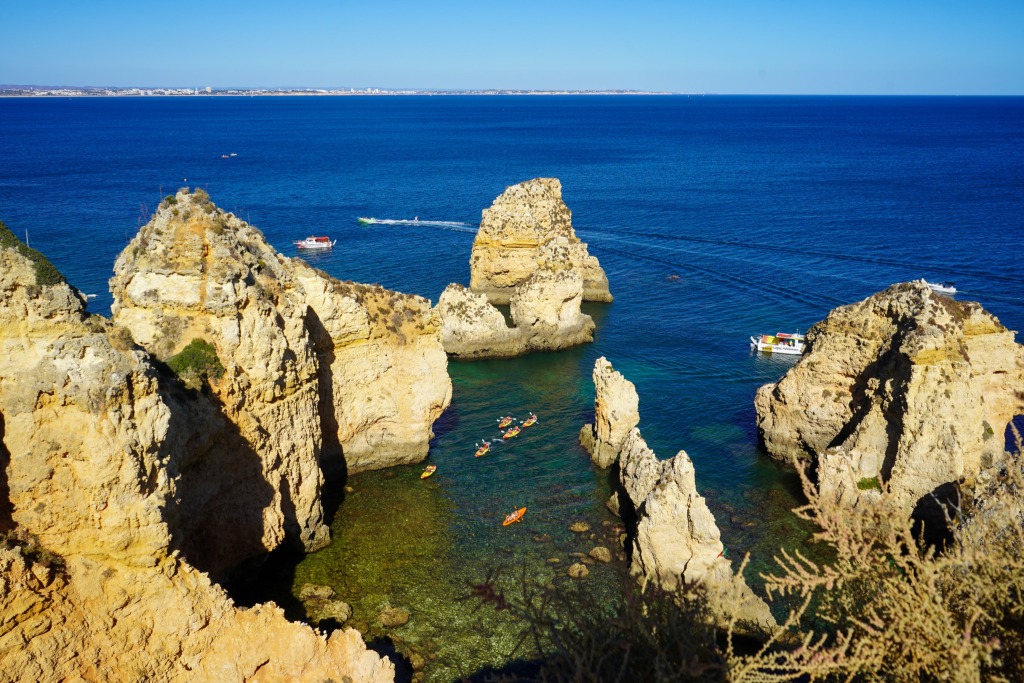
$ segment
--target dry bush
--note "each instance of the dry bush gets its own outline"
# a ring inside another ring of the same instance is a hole
[[[532,665],[526,670],[493,677],[495,681],[536,681],[546,683],[604,683],[610,681],[636,681],[642,683],[665,681],[717,682],[726,680],[726,668],[718,642],[723,633],[716,627],[704,593],[694,585],[682,587],[677,592],[667,592],[652,586],[642,588],[626,575],[621,576],[620,591],[610,596],[597,594],[592,586],[576,581],[559,581],[543,584],[525,575],[515,582],[515,592],[509,595],[499,589],[500,577],[491,574],[484,583],[473,586],[473,597],[502,611],[507,610],[524,624],[521,641],[513,653],[528,658]]]
[[[805,680],[884,681],[1024,681],[1024,660],[1021,641],[1024,630],[1024,514],[1021,497],[1024,490],[1024,467],[1018,434],[1017,453],[1009,459],[1004,470],[979,492],[969,509],[956,510],[951,524],[952,540],[941,552],[913,535],[910,521],[881,504],[842,508],[822,498],[801,468],[808,504],[795,512],[821,529],[815,538],[835,551],[835,562],[818,565],[799,553],[782,551],[777,560],[780,573],[764,576],[768,596],[800,600],[777,635],[756,654],[728,656],[730,680],[754,683]]]

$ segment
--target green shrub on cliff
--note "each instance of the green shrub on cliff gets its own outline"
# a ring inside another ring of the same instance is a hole
[[[41,253],[29,247],[16,237],[13,232],[0,220],[0,249],[14,249],[34,263],[36,285],[45,286],[59,284],[66,281],[64,277],[56,267]]]
[[[197,389],[205,385],[209,378],[220,378],[225,370],[217,355],[215,347],[204,340],[198,338],[192,340],[181,352],[167,359],[167,364],[183,382],[188,388]]]

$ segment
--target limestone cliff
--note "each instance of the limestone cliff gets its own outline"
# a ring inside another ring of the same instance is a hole
[[[326,419],[325,438],[328,451],[336,446],[349,473],[419,462],[426,457],[434,423],[451,401],[452,384],[447,372],[447,357],[441,341],[441,322],[427,299],[388,290],[379,286],[339,281],[297,260],[287,261],[302,287],[307,323],[320,360],[321,410]]]
[[[390,663],[366,651],[357,632],[338,632],[326,639],[308,627],[288,622],[273,605],[241,610],[204,575],[181,560],[175,550],[186,533],[201,533],[181,520],[205,495],[185,490],[189,470],[220,454],[210,447],[209,437],[227,426],[191,393],[166,388],[175,382],[159,373],[145,352],[135,346],[126,331],[84,311],[83,303],[66,283],[40,284],[33,263],[14,249],[0,248],[0,509],[6,538],[0,545],[0,680],[20,681],[103,680],[337,680],[386,681],[394,676]]]
[[[316,466],[322,456],[326,467],[341,456],[349,473],[422,460],[426,455],[432,424],[449,403],[451,391],[438,321],[426,300],[366,285],[340,282],[298,260],[284,258],[272,249],[258,230],[216,208],[202,192],[180,192],[164,204],[117,260],[112,286],[115,321],[130,329],[138,342],[162,358],[176,352],[196,336],[213,343],[226,369],[223,379],[211,384],[213,395],[238,431],[239,438],[260,458],[263,478],[281,477],[288,492],[307,548],[323,541],[313,503],[319,482]],[[277,474],[269,471],[280,463],[290,463],[291,470]]]
[[[580,433],[580,442],[591,455],[592,460],[598,467],[605,468],[613,464],[621,451],[622,445],[630,431],[639,424],[639,399],[635,387],[604,358],[600,357],[596,361],[592,376],[595,387],[595,422],[584,426]]]
[[[488,302],[484,295],[475,293],[457,284],[449,285],[439,299],[436,311],[442,322],[442,338],[445,351],[456,358],[508,358],[535,351],[553,351],[593,341],[595,325],[591,317],[580,312],[582,281],[575,270],[544,267],[536,271],[514,289],[510,309],[514,326],[509,327],[500,311]]]
[[[634,428],[627,435],[620,454],[620,481],[635,510],[637,519],[631,554],[631,573],[654,581],[668,591],[676,590],[681,582],[701,584],[705,589],[712,609],[723,621],[733,614],[742,622],[767,630],[775,626],[775,622],[766,603],[753,593],[742,577],[733,573],[730,560],[725,557],[719,529],[704,499],[697,491],[693,464],[686,452],[682,450],[669,460],[660,461],[642,438],[639,429]]]
[[[525,344],[521,330],[509,327],[502,312],[488,302],[485,295],[475,293],[459,284],[450,284],[439,297],[436,309],[442,323],[442,339],[445,351],[457,358],[492,358],[513,357],[525,353]]]
[[[807,333],[808,352],[779,382],[761,387],[755,398],[758,428],[768,452],[779,459],[806,458],[815,461],[822,493],[846,504],[885,495],[908,514],[931,499],[930,493],[972,476],[1003,457],[1005,428],[1014,415],[1024,413],[1024,347],[1015,343],[1013,334],[975,302],[957,301],[935,293],[921,281],[895,285],[861,302],[836,309]]]
[[[705,589],[711,609],[723,623],[735,615],[742,622],[757,629],[769,629],[776,625],[767,604],[753,593],[742,577],[733,573],[730,560],[725,557],[718,527],[704,499],[697,491],[693,464],[684,450],[667,461],[660,461],[648,446],[635,426],[639,420],[636,389],[602,357],[595,362],[594,379],[597,390],[596,416],[598,427],[587,425],[581,433],[581,441],[591,446],[596,461],[611,464],[618,460],[620,490],[613,496],[628,507],[627,524],[635,518],[635,527],[628,530],[631,537],[631,573],[645,581],[652,581],[668,591],[675,591],[682,582],[699,584]]]
[[[471,290],[486,294],[492,303],[509,303],[516,287],[537,270],[544,246],[553,239],[564,238],[567,252],[583,281],[583,300],[611,302],[607,278],[597,259],[589,254],[586,244],[577,239],[571,223],[571,212],[562,200],[560,180],[552,178],[538,178],[509,187],[483,212],[481,224],[473,245],[471,259]]]

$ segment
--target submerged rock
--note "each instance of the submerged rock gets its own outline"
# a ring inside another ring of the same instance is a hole
[[[300,589],[298,596],[299,600],[303,601],[314,600],[326,600],[334,597],[335,591],[333,587],[327,585],[313,584],[305,583]]]
[[[595,387],[595,423],[586,425],[582,428],[579,438],[581,444],[591,455],[593,462],[602,468],[608,467],[616,461],[623,442],[630,431],[639,424],[639,399],[634,385],[612,367],[605,357],[599,357],[596,362],[592,375]],[[618,516],[618,503],[616,499],[613,511]]]
[[[923,281],[898,284],[859,303],[837,308],[807,333],[808,352],[779,382],[761,387],[754,398],[759,432],[767,452],[779,459],[799,458],[814,461],[823,496],[849,506],[883,496],[908,514],[932,500],[932,496],[1004,458],[1003,434],[1012,416],[1024,413],[1024,347],[1014,342],[1014,335],[975,302],[957,301],[933,292]]]
[[[587,246],[577,238],[571,224],[571,212],[562,200],[560,180],[553,178],[536,178],[507,188],[483,213],[480,227],[474,242],[470,261],[472,290],[485,294],[492,303],[508,303],[517,287],[536,271],[543,261],[542,252],[551,240],[563,238],[567,257],[582,279],[582,299],[589,301],[611,301],[607,278],[597,259],[588,253]]]
[[[341,600],[321,599],[315,598],[304,602],[308,619],[312,622],[317,623],[325,621],[334,621],[338,625],[343,625],[351,618],[353,611],[352,607],[347,603]]]
[[[581,579],[586,578],[589,574],[589,569],[585,564],[579,563],[574,563],[569,567],[567,572],[569,577],[576,579]]]
[[[378,617],[379,622],[386,628],[395,628],[403,626],[408,623],[410,617],[410,613],[404,609],[393,607],[388,607],[382,611]]]

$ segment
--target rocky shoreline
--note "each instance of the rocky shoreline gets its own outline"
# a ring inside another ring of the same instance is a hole
[[[434,308],[427,299],[337,279],[275,251],[258,230],[215,206],[203,190],[169,195],[117,259],[111,284],[113,318],[87,314],[84,298],[47,263],[0,226],[0,657],[0,680],[394,680],[394,662],[366,648],[364,636],[402,628],[418,616],[405,605],[379,605],[373,616],[354,615],[353,597],[312,581],[298,589],[307,624],[291,622],[273,602],[240,609],[217,583],[282,547],[310,553],[330,543],[324,497],[348,475],[424,461],[438,420],[453,398],[447,358],[505,358],[591,342],[595,323],[579,309],[582,301],[612,301],[605,272],[575,236],[558,180],[540,178],[510,187],[485,211],[470,260],[472,286],[449,285]],[[808,352],[778,382],[761,387],[755,398],[759,438],[772,458],[810,464],[822,500],[862,514],[870,506],[936,521],[937,510],[920,508],[968,493],[979,510],[1008,460],[1000,435],[1012,418],[1024,412],[1024,347],[981,305],[938,296],[922,283],[902,283],[858,303],[837,308],[807,333]],[[585,581],[596,566],[623,561],[638,582],[671,592],[699,585],[718,624],[764,638],[778,627],[768,605],[733,568],[687,451],[660,460],[641,435],[638,391],[602,356],[594,365],[594,421],[578,433],[596,468],[609,468],[614,493],[607,507],[622,519],[594,531],[585,519],[569,527],[582,550],[552,551],[547,563],[562,580]],[[415,650],[420,673],[435,648]],[[403,524],[407,532],[424,536],[423,524]],[[511,327],[494,303],[510,305]]]
[[[41,282],[32,259],[16,247],[0,249],[0,394],[5,498],[9,498],[0,605],[6,626],[0,646],[6,670],[19,680],[89,675],[98,679],[216,680],[392,680],[393,664],[366,649],[356,630],[336,630],[329,637],[287,620],[273,604],[240,611],[211,579],[287,543],[313,551],[329,541],[322,510],[323,464],[336,457],[351,472],[425,458],[432,424],[451,398],[439,328],[427,301],[368,286],[345,284],[273,252],[259,232],[213,205],[202,190],[168,197],[118,260],[111,286],[115,300],[113,321],[86,313],[82,297],[63,281]],[[53,563],[34,562],[31,548],[43,548]]]

